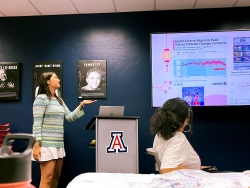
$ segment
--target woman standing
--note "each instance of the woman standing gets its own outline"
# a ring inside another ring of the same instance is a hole
[[[60,87],[60,81],[56,74],[52,72],[46,72],[40,75],[38,94],[33,104],[33,117],[34,115],[33,133],[36,137],[37,141],[34,145],[33,152],[33,157],[35,160],[40,162],[41,177],[40,184],[39,188],[56,188],[60,177],[63,163],[63,157],[65,157],[64,142],[64,137],[63,139],[64,131],[64,117],[67,121],[72,122],[84,115],[84,113],[82,109],[84,105],[90,104],[97,101],[95,100],[83,100],[75,110],[71,112],[67,107],[64,102],[61,98],[57,96],[55,91]]]

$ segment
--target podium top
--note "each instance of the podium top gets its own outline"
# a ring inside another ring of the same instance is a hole
[[[84,129],[87,130],[93,130],[95,129],[96,119],[138,119],[141,117],[139,116],[93,116],[93,117]]]

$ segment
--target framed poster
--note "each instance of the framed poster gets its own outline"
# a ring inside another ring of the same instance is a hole
[[[0,62],[0,100],[19,100],[19,93],[20,89],[19,86],[20,80],[19,82],[20,76],[20,62]]]
[[[52,72],[56,73],[58,77],[60,80],[60,88],[56,90],[56,95],[60,97],[62,97],[62,87],[63,83],[62,76],[62,61],[39,61],[34,63],[34,80],[33,89],[33,93],[34,99],[37,95],[37,94],[39,87],[39,79],[42,73],[47,72]]]
[[[106,90],[107,86],[106,73],[106,68],[107,64],[106,60],[79,60],[78,63],[78,98],[81,99],[96,99],[107,98]]]

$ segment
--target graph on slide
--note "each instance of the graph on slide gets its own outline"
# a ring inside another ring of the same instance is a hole
[[[203,59],[175,59],[173,63],[174,63],[174,76],[177,77],[181,77],[200,76],[226,76],[226,58],[207,59],[205,58]]]
[[[244,81],[246,82],[241,82],[235,83],[237,82],[231,83],[232,92],[235,93],[243,93],[248,92],[246,93],[250,92],[250,81]]]
[[[250,81],[247,79],[244,80],[246,81],[241,80],[243,81],[238,80],[238,82],[232,82],[230,83],[229,98],[230,99],[229,102],[231,105],[235,105],[250,104],[249,93],[250,95]]]

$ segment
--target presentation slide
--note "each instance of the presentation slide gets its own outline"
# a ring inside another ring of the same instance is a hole
[[[165,101],[171,98],[179,97],[185,100],[192,106],[221,106],[244,105],[250,105],[250,31],[244,30],[240,31],[198,32],[182,33],[151,33],[151,51],[152,85],[152,107],[161,107]]]

